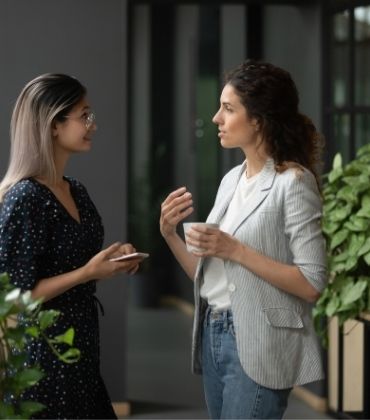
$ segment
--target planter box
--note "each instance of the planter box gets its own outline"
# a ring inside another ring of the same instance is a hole
[[[370,317],[368,313],[357,319],[349,320],[340,328],[336,317],[329,319],[329,338],[328,361],[328,400],[329,410],[343,418],[358,418],[363,419],[370,418],[370,366],[369,362],[370,346]]]

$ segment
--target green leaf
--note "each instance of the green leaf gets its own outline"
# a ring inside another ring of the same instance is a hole
[[[21,412],[26,413],[28,418],[29,417],[33,415],[43,410],[46,406],[40,403],[32,401],[22,401],[20,404],[20,408]]]
[[[21,292],[21,289],[19,288],[15,288],[13,289],[7,293],[4,300],[7,302],[12,302],[17,301],[20,296]]]
[[[333,262],[337,263],[339,262],[343,262],[347,260],[349,256],[349,252],[347,251],[340,253],[334,256],[333,258]]]
[[[45,310],[47,311],[42,311],[38,314],[38,318],[40,325],[40,330],[44,330],[52,325],[53,325],[60,313],[59,311],[53,310]]]
[[[345,262],[332,262],[330,265],[330,270],[335,273],[342,273],[344,271],[346,264]]]
[[[328,221],[329,220],[325,219],[323,221],[322,228],[324,233],[330,237],[340,226],[340,223],[336,223]]]
[[[354,283],[354,279],[353,277],[349,277],[345,275],[341,274],[336,277],[331,285],[332,291],[335,292],[340,292],[346,285],[350,283]]]
[[[347,239],[349,232],[346,228],[335,233],[332,238],[330,245],[330,249],[332,250],[334,249],[341,244]]]
[[[356,155],[358,157],[362,157],[362,156],[370,154],[370,144],[367,144],[361,147],[357,150]]]
[[[370,252],[368,253],[364,256],[364,259],[367,265],[370,266]]]
[[[341,296],[342,304],[343,306],[351,304],[361,298],[362,295],[367,286],[367,282],[363,280],[358,280],[353,286],[352,282],[345,287],[342,292],[340,298]]]
[[[361,208],[364,209],[368,209],[370,212],[370,195],[364,195],[361,200]]]
[[[366,208],[362,208],[356,213],[356,217],[369,218],[370,218],[370,209]]]
[[[358,257],[356,256],[350,256],[346,262],[345,261],[345,266],[344,268],[347,272],[353,270],[357,265],[358,261]]]
[[[360,249],[359,249],[357,254],[359,257],[369,252],[370,252],[370,237],[368,238],[367,238],[365,242]]]
[[[27,327],[25,331],[26,333],[32,337],[37,338],[39,337],[39,331],[37,327],[35,326],[30,326],[32,327]]]
[[[350,215],[352,208],[353,207],[349,204],[346,204],[348,205],[338,208],[334,209],[330,212],[330,216],[328,216],[332,222],[339,222],[345,219]]]
[[[362,246],[365,242],[366,238],[364,233],[357,233],[355,234],[351,234],[348,245],[348,251],[350,256],[355,256],[357,257],[358,252],[361,248]]]
[[[330,212],[331,210],[337,206],[337,203],[335,199],[334,200],[328,201],[327,200],[323,207],[323,213],[326,214],[330,215],[330,217],[332,216]]]
[[[15,354],[11,353],[8,357],[8,364],[17,369],[19,369],[23,367],[25,362],[27,361],[27,357],[26,353],[23,353],[23,352],[19,354]]]
[[[40,370],[36,368],[26,368],[26,369],[22,371],[17,373],[15,376],[18,381],[25,387],[29,387],[35,385],[44,375],[44,373]]]
[[[352,186],[346,186],[338,190],[337,194],[337,198],[340,199],[341,199],[348,203],[356,204],[358,200],[358,196],[355,190]]]
[[[71,348],[61,355],[60,356],[61,360],[68,364],[75,363],[79,360],[80,356],[80,350],[76,348]]]
[[[23,341],[24,335],[24,328],[21,326],[17,326],[19,327],[8,327],[8,328],[4,334],[5,337],[17,343],[21,341]]]
[[[14,409],[12,405],[8,404],[3,401],[0,401],[0,419],[8,419],[13,418],[14,414]]]
[[[333,316],[336,311],[339,307],[341,302],[339,298],[335,293],[330,300],[326,307],[326,315],[329,317]]]
[[[64,334],[54,337],[54,340],[59,343],[65,343],[71,346],[73,345],[74,335],[74,330],[72,327],[68,329]]]
[[[2,299],[0,307],[0,317],[5,317],[10,313],[13,306],[13,303],[11,302],[4,302]]]
[[[343,173],[343,169],[341,168],[335,168],[337,169],[333,169],[329,174],[328,179],[329,183],[333,183],[341,177]]]
[[[336,153],[333,160],[333,169],[341,169],[342,167],[342,157],[340,153]]]
[[[343,225],[348,229],[355,232],[363,232],[367,230],[369,226],[370,222],[368,219],[356,217],[357,216],[353,215],[348,222],[347,222]]]

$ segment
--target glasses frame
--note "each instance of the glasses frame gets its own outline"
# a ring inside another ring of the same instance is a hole
[[[83,121],[87,130],[89,130],[95,122],[96,120],[96,116],[94,112],[92,111],[90,111],[87,115],[86,117],[82,116],[78,117],[67,115],[64,116],[64,118],[66,118]]]

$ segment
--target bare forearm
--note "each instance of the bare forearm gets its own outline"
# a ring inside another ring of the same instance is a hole
[[[309,302],[315,302],[319,296],[319,292],[313,287],[303,275],[297,266],[282,263],[272,259],[254,250],[250,247],[239,243],[233,253],[232,260],[244,266],[255,274],[271,284],[291,294],[299,297]]]
[[[195,274],[197,265],[199,260],[199,258],[193,255],[187,251],[186,245],[177,233],[170,236],[165,237],[166,242],[177,260],[183,269],[190,279],[194,281]]]
[[[89,276],[88,271],[85,266],[72,271],[52,277],[43,279],[40,280],[32,291],[32,297],[36,299],[37,298],[43,298],[44,302],[62,294],[63,293],[79,284],[87,282],[89,280],[91,280]]]

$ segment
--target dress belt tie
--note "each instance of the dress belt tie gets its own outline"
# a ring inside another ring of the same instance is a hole
[[[104,308],[101,302],[96,295],[92,295],[95,302],[97,306],[100,310],[101,315],[104,316],[105,314]]]

